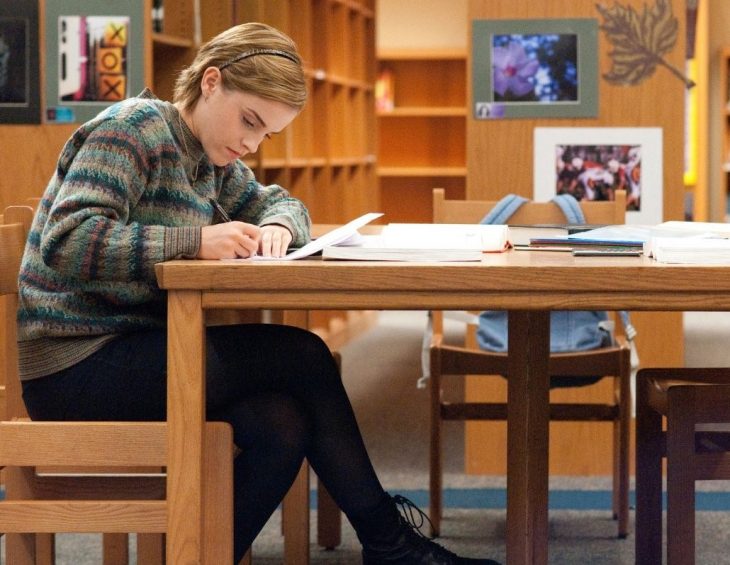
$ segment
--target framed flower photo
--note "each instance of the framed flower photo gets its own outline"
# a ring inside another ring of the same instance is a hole
[[[626,224],[654,225],[663,221],[662,165],[662,127],[536,127],[534,131],[534,200],[547,202],[557,194],[570,194],[578,200],[612,200],[615,190],[626,190]]]
[[[479,119],[530,118],[535,117],[568,118],[596,117],[598,110],[598,22],[594,19],[540,19],[536,20],[474,20],[473,25],[472,59],[474,118]]]

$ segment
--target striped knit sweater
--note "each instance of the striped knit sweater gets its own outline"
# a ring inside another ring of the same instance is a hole
[[[260,225],[275,223],[286,226],[293,234],[292,246],[301,246],[309,240],[309,219],[305,206],[277,185],[264,187],[256,181],[250,169],[238,161],[222,168],[213,165],[172,104],[158,100],[147,90],[139,96],[114,105],[78,129],[66,143],[33,222],[20,271],[18,325],[21,379],[29,379],[47,375],[75,364],[121,333],[164,327],[166,312],[165,294],[157,287],[153,265],[166,260],[195,257],[200,245],[201,227],[215,222],[211,199],[217,200],[233,219]]]

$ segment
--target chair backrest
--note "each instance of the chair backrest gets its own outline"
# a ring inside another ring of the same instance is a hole
[[[0,367],[0,385],[5,387],[5,396],[2,417],[25,416],[25,409],[22,399],[18,375],[16,314],[17,310],[18,275],[27,235],[33,216],[33,209],[28,206],[12,206],[5,209],[3,215],[3,222],[0,226],[0,295],[2,299],[0,310],[2,317],[0,325],[0,352],[2,356],[2,363]]]
[[[434,188],[433,193],[433,223],[479,223],[484,216],[497,204],[497,200],[493,201],[481,200],[446,200],[445,195],[445,190],[441,188]],[[625,219],[626,191],[620,190],[615,192],[615,201],[581,201],[580,205],[587,224],[623,224]],[[565,224],[565,217],[559,207],[550,202],[527,202],[520,207],[510,219],[510,223],[521,224],[552,223]]]

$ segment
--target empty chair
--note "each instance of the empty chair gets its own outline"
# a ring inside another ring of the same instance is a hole
[[[582,377],[599,376],[613,379],[613,397],[605,402],[581,403],[550,403],[550,418],[554,421],[584,421],[611,422],[613,426],[613,514],[618,522],[618,537],[625,537],[628,533],[629,459],[629,435],[631,412],[631,349],[625,342],[593,350],[570,353],[552,353],[550,359],[550,374],[565,379],[576,378],[576,385]],[[442,515],[442,421],[447,420],[507,420],[507,406],[506,402],[454,402],[444,398],[443,379],[477,375],[489,376],[500,375],[507,377],[507,354],[487,351],[477,347],[475,337],[467,335],[463,346],[444,343],[442,312],[431,312],[433,331],[430,348],[431,437],[430,446],[430,514],[435,535],[439,533]],[[433,189],[433,223],[478,223],[495,205],[497,201],[447,200],[443,189]],[[615,202],[581,202],[581,208],[587,222],[594,224],[620,224],[624,222],[625,210],[625,191],[617,191]],[[565,219],[559,207],[550,202],[527,202],[519,208],[512,218],[515,224],[564,223]],[[471,325],[469,331],[476,333],[475,325]]]
[[[636,562],[645,565],[660,565],[662,561],[662,460],[666,458],[667,500],[667,562],[671,565],[690,565],[695,563],[695,480],[730,480],[730,369],[720,368],[701,369],[697,368],[660,368],[640,370],[637,375],[636,466],[636,515],[635,526]]]

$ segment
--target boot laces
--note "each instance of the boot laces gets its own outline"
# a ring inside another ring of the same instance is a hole
[[[409,525],[420,537],[427,539],[432,539],[432,537],[425,534],[421,531],[425,523],[432,527],[432,524],[428,516],[414,503],[409,499],[400,495],[394,495],[393,499],[399,510],[405,523]]]
[[[392,497],[400,512],[403,523],[407,525],[412,533],[416,535],[420,542],[429,546],[434,554],[438,554],[444,557],[455,558],[454,554],[439,544],[433,541],[433,536],[424,534],[421,529],[427,523],[433,532],[433,527],[428,515],[424,512],[413,502],[409,499],[400,495],[396,495]]]

